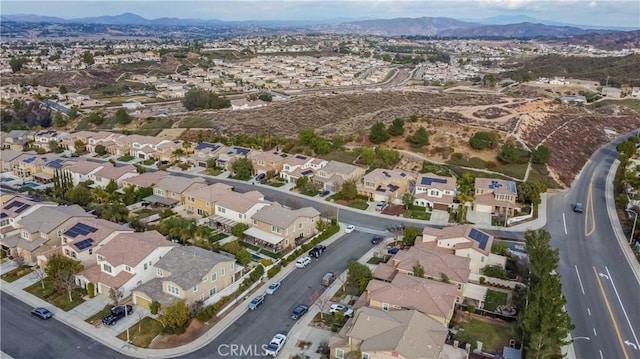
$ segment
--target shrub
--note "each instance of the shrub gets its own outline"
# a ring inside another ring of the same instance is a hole
[[[270,266],[273,262],[272,260],[264,258],[261,258],[258,262],[265,267],[266,267]]]
[[[89,297],[90,298],[94,298],[95,294],[95,288],[94,284],[90,282],[90,283],[87,284],[87,289],[86,287],[87,293],[87,294]]]
[[[160,307],[160,303],[154,300],[155,301],[152,301],[149,307],[151,314],[156,315],[159,311]]]
[[[267,272],[267,275],[269,279],[273,278],[277,273],[279,273],[282,267],[279,265],[274,265],[274,266],[270,268]]]
[[[476,307],[474,305],[470,305],[467,307],[467,311],[470,313],[475,313],[476,311]]]

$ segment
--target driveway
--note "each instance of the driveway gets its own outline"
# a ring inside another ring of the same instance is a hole
[[[477,225],[490,226],[491,226],[492,222],[491,221],[491,213],[487,212],[484,212],[474,211],[470,209],[467,212],[467,220]]]
[[[432,224],[441,225],[447,225],[449,222],[449,212],[447,211],[434,209],[431,213],[430,221],[428,221]]]

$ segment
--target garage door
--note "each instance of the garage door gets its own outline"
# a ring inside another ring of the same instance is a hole
[[[442,210],[446,211],[448,210],[448,206],[445,204],[439,203],[435,203],[434,205],[434,209],[438,210]]]
[[[478,212],[488,213],[492,213],[493,206],[492,208],[492,206],[477,204],[474,205],[474,210]]]
[[[133,297],[133,301],[135,305],[139,306],[147,310],[150,310],[150,306],[151,302],[147,299],[143,297],[138,295],[134,295]]]
[[[98,283],[98,293],[100,293],[108,296],[109,295],[110,287],[102,283]]]

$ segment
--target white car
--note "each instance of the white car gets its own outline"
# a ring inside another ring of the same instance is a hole
[[[351,233],[355,230],[355,226],[353,225],[348,225],[345,229],[345,233]]]
[[[274,282],[267,288],[266,293],[270,295],[275,293],[280,287],[281,286],[281,282]]]
[[[311,258],[307,256],[305,256],[300,258],[296,261],[295,266],[298,268],[303,268],[310,264],[311,262]]]
[[[352,317],[353,313],[353,309],[349,307],[339,303],[335,303],[337,304],[332,304],[330,307],[330,311],[328,311],[332,314],[334,314],[338,312],[342,312],[344,313],[344,317]]]
[[[272,339],[265,349],[265,355],[270,355],[274,357],[277,356],[280,351],[284,345],[287,339],[286,335],[279,333],[272,338]]]

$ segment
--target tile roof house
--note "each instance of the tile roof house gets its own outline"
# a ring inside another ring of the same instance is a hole
[[[129,187],[133,187],[135,189],[152,187],[166,177],[170,175],[168,172],[162,171],[158,171],[154,172],[147,172],[131,177],[124,179],[122,183],[123,188]]]
[[[415,310],[390,311],[386,312],[367,307],[363,307],[356,311],[354,318],[348,321],[338,335],[331,338],[329,344],[331,351],[331,358],[348,358],[348,354],[354,352],[361,352],[362,358],[377,359],[399,358],[408,359],[431,358],[438,359],[445,346],[445,341],[449,330],[439,322]],[[460,359],[466,357],[455,357]]]
[[[2,234],[8,233],[18,228],[19,228],[19,222],[24,218],[32,213],[40,207],[49,206],[57,206],[58,203],[38,201],[28,196],[20,194],[16,195],[7,194],[2,196],[2,208],[0,211],[0,227],[2,229]]]
[[[34,139],[34,133],[28,130],[13,130],[7,133],[3,133],[0,137],[2,149],[8,149],[16,151],[24,151],[27,147],[28,142]]]
[[[328,161],[298,154],[292,155],[285,159],[282,170],[279,175],[282,178],[287,182],[293,183],[299,178],[303,176],[312,177],[316,170],[325,166],[328,162]]]
[[[124,297],[128,296],[133,288],[154,278],[156,274],[152,266],[167,254],[170,250],[178,245],[166,239],[163,235],[156,231],[149,231],[138,233],[119,233],[111,240],[95,251],[96,265],[87,268],[76,275],[78,285],[82,288],[87,288],[87,283],[94,283],[95,294],[109,295],[110,289],[119,289]]]
[[[93,161],[79,160],[81,161],[72,162],[63,169],[70,174],[73,182],[74,186],[80,184],[78,183],[89,181],[96,172],[100,171],[104,167],[104,163],[92,162]]]
[[[252,226],[244,232],[246,236],[245,240],[256,245],[265,247],[274,252],[279,252],[287,248],[293,248],[303,241],[317,234],[317,222],[320,218],[320,213],[314,207],[306,207],[298,209],[289,209],[274,201],[270,206],[259,209],[252,217]]]
[[[239,158],[248,158],[251,154],[253,150],[249,148],[238,146],[226,146],[217,153],[216,165],[228,171],[232,169],[232,164]]]
[[[358,194],[368,197],[372,201],[387,201],[390,203],[402,203],[402,198],[403,194],[409,191],[414,184],[416,179],[414,175],[406,172],[382,169],[378,168],[364,175],[362,182],[357,185]]]
[[[185,195],[186,191],[193,189],[205,187],[209,184],[201,177],[191,178],[170,175],[157,182],[153,187],[153,195],[144,199],[150,202],[166,205],[185,204]]]
[[[468,258],[456,256],[452,254],[414,246],[406,250],[400,251],[390,259],[387,263],[379,265],[375,270],[373,274],[374,277],[384,281],[391,281],[398,275],[413,275],[414,267],[418,262],[425,269],[425,278],[436,280],[442,280],[444,274],[449,282],[457,286],[456,297],[456,302],[461,302],[463,298],[464,285],[468,282],[471,274],[470,265],[471,260]]]
[[[217,183],[203,187],[198,187],[186,190],[184,194],[186,209],[188,213],[194,213],[200,216],[209,216],[215,214],[215,205],[216,199],[226,192],[231,192],[233,188],[232,186],[222,183]]]
[[[62,254],[70,258],[81,262],[85,268],[96,265],[96,257],[93,253],[106,244],[120,233],[134,233],[133,229],[106,220],[95,218],[86,219],[84,218],[74,218],[74,220],[67,223],[61,231]]]
[[[253,191],[242,193],[231,191],[227,191],[220,194],[215,201],[215,210],[213,215],[209,217],[210,227],[221,229],[223,228],[228,230],[234,225],[238,223],[253,224],[252,216],[259,210],[272,204],[264,199],[264,195],[258,191]]]
[[[430,209],[446,210],[455,206],[454,201],[457,191],[457,181],[455,177],[445,177],[436,175],[431,173],[420,174],[416,182],[414,193],[414,204],[420,206]]]
[[[331,160],[327,164],[327,165],[317,170],[312,179],[314,182],[321,186],[323,190],[326,190],[331,192],[335,192],[339,191],[343,183],[347,181],[352,181],[357,182],[365,175],[366,169],[353,165]]]
[[[379,280],[371,280],[368,284],[367,288],[358,301],[372,308],[379,309],[384,311],[403,310],[416,310],[440,322],[443,326],[447,326],[453,314],[454,308],[456,301],[456,286],[438,281],[402,274],[397,274],[390,283]]]
[[[208,160],[212,159],[215,160],[218,156],[220,152],[222,152],[225,146],[220,143],[214,143],[202,142],[197,144],[194,148],[194,153],[186,159],[187,161],[195,167],[206,168]]]
[[[475,189],[473,210],[478,212],[495,213],[503,213],[508,210],[512,216],[516,208],[517,210],[522,206],[516,203],[517,197],[517,188],[515,182],[511,181],[487,178],[475,178]]]
[[[480,273],[481,269],[488,265],[501,265],[503,268],[506,264],[506,257],[491,253],[491,248],[494,240],[493,236],[470,225],[459,225],[457,226],[444,227],[440,229],[429,227],[425,227],[421,236],[416,238],[415,246],[425,248],[443,251],[470,259],[470,268],[473,273]]]
[[[137,169],[132,165],[115,166],[110,163],[104,163],[102,168],[92,173],[87,177],[94,182],[93,186],[101,188],[105,188],[113,179],[120,188],[122,185],[122,181],[128,178],[134,177],[138,175]]]
[[[147,309],[153,300],[158,301],[164,309],[182,298],[189,304],[200,300],[204,301],[214,296],[234,283],[239,277],[242,267],[235,265],[235,259],[230,257],[194,246],[187,246],[183,247],[175,247],[154,264],[152,269],[155,274],[154,278],[133,289],[133,303]]]
[[[3,149],[0,153],[0,169],[3,173],[5,172],[9,172],[13,170],[14,165],[16,165],[18,160],[24,153],[19,151],[15,151],[10,149]]]
[[[283,169],[284,162],[290,155],[286,153],[274,150],[268,151],[261,151],[257,150],[252,152],[248,157],[251,161],[253,168],[253,174],[257,175],[261,173],[266,173],[271,171],[277,174]]]

